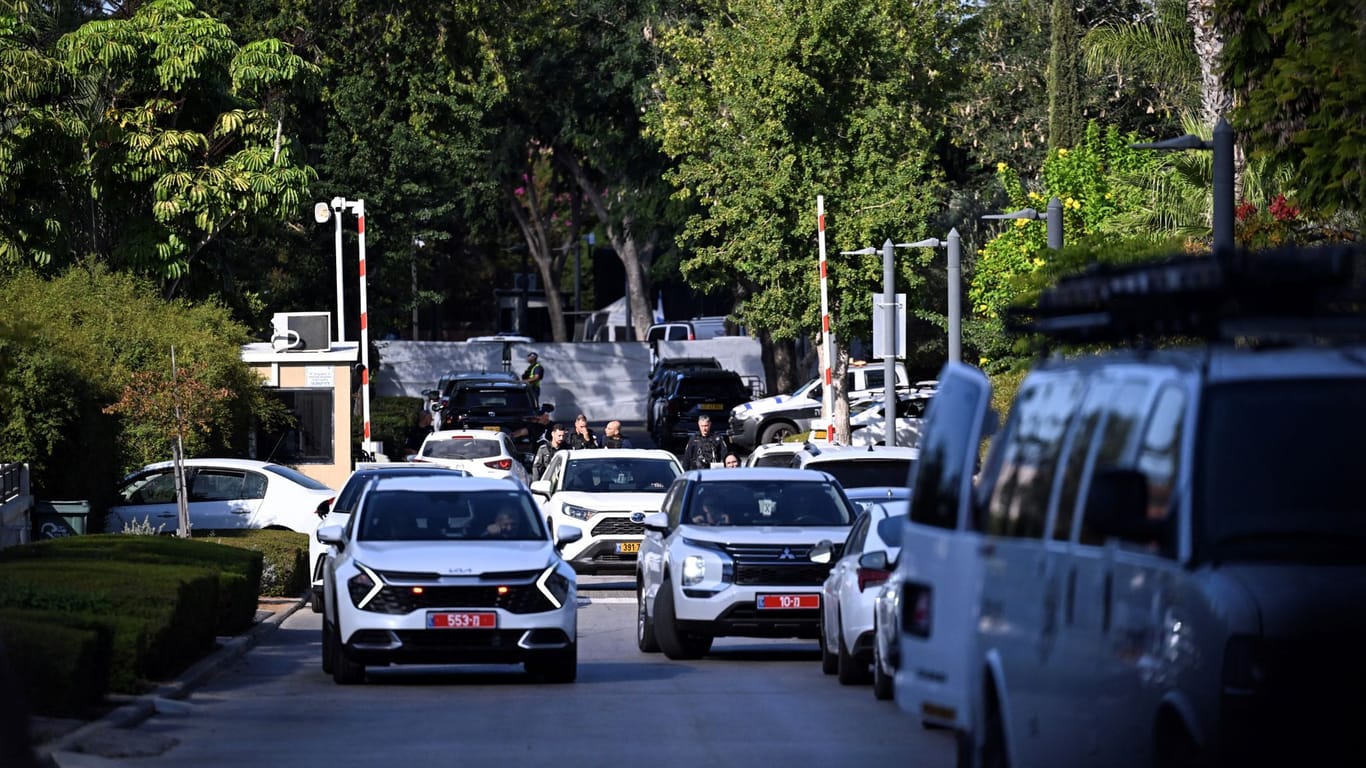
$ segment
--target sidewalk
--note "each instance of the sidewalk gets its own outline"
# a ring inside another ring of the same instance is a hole
[[[154,714],[179,711],[190,705],[180,702],[276,630],[282,622],[305,604],[305,598],[266,598],[260,598],[254,624],[241,635],[218,638],[217,647],[202,659],[188,668],[175,680],[164,683],[148,693],[134,696],[111,695],[107,699],[114,708],[92,721],[36,717],[31,719],[31,731],[40,765],[54,765],[68,768],[97,764],[94,760],[146,754],[147,747],[128,743],[128,732]]]

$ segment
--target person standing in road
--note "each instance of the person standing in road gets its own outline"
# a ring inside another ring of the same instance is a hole
[[[433,433],[432,418],[431,412],[424,409],[417,414],[413,428],[409,430],[403,446],[404,461],[413,461],[418,454],[427,436]]]
[[[600,448],[602,446],[597,434],[589,428],[585,414],[581,413],[575,417],[573,433],[569,435],[569,447],[576,450],[583,449]]]
[[[539,362],[537,353],[531,351],[526,358],[528,364],[521,377],[522,381],[526,382],[536,405],[539,406],[540,402],[541,385],[544,378],[544,368]]]
[[[698,433],[691,437],[685,449],[683,460],[683,465],[686,470],[711,468],[712,463],[720,463],[728,452],[728,445],[722,436],[711,434],[711,417],[704,414],[698,417]]]
[[[604,436],[602,440],[603,447],[608,448],[623,448],[628,449],[633,447],[632,443],[629,438],[623,437],[621,433],[621,422],[618,420],[610,420],[604,427]]]
[[[547,430],[548,440],[539,447],[533,461],[532,476],[533,481],[541,479],[547,467],[554,455],[560,451],[569,449],[566,439],[566,430],[562,424],[552,423]]]

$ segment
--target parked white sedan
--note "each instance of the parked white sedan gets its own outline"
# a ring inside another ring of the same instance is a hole
[[[413,462],[434,464],[454,469],[461,469],[475,476],[496,478],[512,477],[526,484],[530,482],[529,475],[512,440],[506,433],[487,430],[438,430],[427,436]]]
[[[841,685],[869,683],[874,653],[874,602],[882,585],[891,575],[891,565],[899,554],[903,524],[909,509],[908,492],[904,489],[886,488],[847,492],[851,501],[864,509],[852,527],[840,551],[841,555],[823,584],[820,638],[823,673],[837,675]],[[814,562],[828,562],[834,546],[827,540],[814,548],[810,556]]]
[[[676,456],[670,452],[656,449],[589,449],[559,452],[552,459],[541,479],[530,484],[532,492],[542,499],[541,505],[551,526],[577,525],[588,530],[584,538],[564,548],[564,556],[581,572],[604,570],[634,571],[638,552],[644,533],[643,518],[660,510],[666,491],[683,470]]]
[[[197,458],[183,460],[191,528],[201,530],[281,528],[312,535],[318,524],[317,507],[336,496],[336,490],[287,466],[257,460]],[[165,533],[174,532],[179,524],[174,463],[167,461],[148,465],[124,478],[117,489],[115,502],[105,516],[104,532],[117,533],[132,525],[145,525]]]
[[[581,537],[581,529],[564,525],[553,542],[533,498],[523,484],[512,480],[436,475],[381,474],[368,483],[347,527],[327,525],[316,531],[320,542],[336,547],[337,555],[326,560],[323,592],[322,667],[339,684],[363,683],[368,665],[522,663],[528,672],[554,683],[573,682],[577,673],[577,599],[575,574],[556,549]]]

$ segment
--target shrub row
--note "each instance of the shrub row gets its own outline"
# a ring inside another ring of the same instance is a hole
[[[43,541],[0,551],[0,640],[6,646],[35,713],[48,715],[84,717],[108,692],[141,693],[154,682],[174,676],[212,648],[216,634],[235,634],[250,626],[257,606],[263,555],[258,551],[201,541],[155,536],[93,535]]]

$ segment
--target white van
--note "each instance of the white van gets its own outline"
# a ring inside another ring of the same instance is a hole
[[[1066,340],[1126,339],[1153,326],[1169,333],[1209,334],[1207,345],[1178,349],[1136,349],[1046,360],[1025,377],[974,486],[969,485],[990,392],[985,377],[965,366],[948,366],[929,410],[900,565],[903,634],[896,697],[924,721],[959,728],[960,764],[1028,766],[1356,765],[1366,752],[1361,723],[1366,714],[1366,657],[1360,648],[1366,625],[1366,528],[1358,477],[1366,461],[1366,346],[1362,316],[1322,318],[1331,308],[1360,306],[1366,253],[1291,252],[1209,267],[1199,259],[1080,278],[1041,303],[1060,322],[1045,326]],[[1325,281],[1345,272],[1357,292],[1344,303]],[[1079,309],[1066,319],[1058,305],[1074,298]],[[1095,313],[1095,296],[1106,296],[1107,312]],[[1212,317],[1229,306],[1245,314]],[[1356,336],[1335,341],[1344,326]]]

